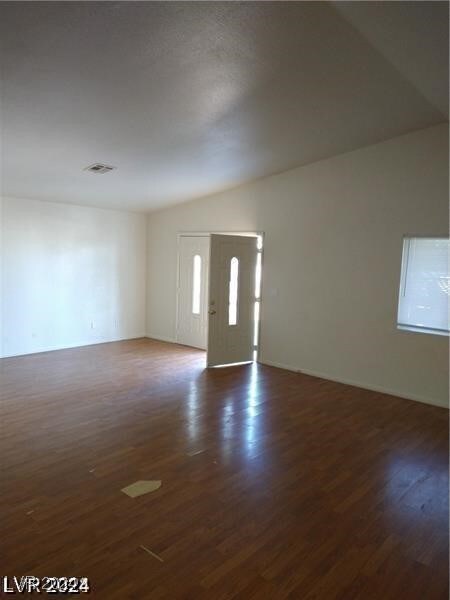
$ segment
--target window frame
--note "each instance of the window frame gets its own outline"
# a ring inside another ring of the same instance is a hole
[[[201,313],[202,305],[201,291],[202,275],[202,269],[203,265],[202,256],[196,252],[192,259],[192,292],[191,313],[193,317],[200,317]],[[198,264],[198,286],[196,286],[196,264]],[[197,307],[198,303],[198,312],[195,310]],[[196,260],[198,257],[198,261]]]
[[[236,327],[239,323],[239,309],[240,267],[240,259],[234,255],[230,260],[230,270],[229,279],[228,286],[229,284],[228,297],[228,327]],[[233,305],[231,301],[232,284],[233,284],[232,278],[233,274],[233,264],[237,265],[235,271],[236,274],[235,289],[236,295],[234,305],[234,310],[232,311],[232,307]],[[232,313],[234,313],[235,322],[230,322]]]

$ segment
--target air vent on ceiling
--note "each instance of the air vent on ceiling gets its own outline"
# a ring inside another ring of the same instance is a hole
[[[100,173],[100,174],[108,172],[115,169],[115,167],[113,166],[107,165],[100,163],[95,163],[85,168],[84,170],[89,171],[95,173]]]

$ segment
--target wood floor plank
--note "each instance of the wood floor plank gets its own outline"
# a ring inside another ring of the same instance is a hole
[[[103,599],[235,599],[270,598],[370,600],[397,598],[439,600],[448,598],[448,414],[446,410],[325,380],[259,365],[206,370],[204,352],[152,340],[138,339],[1,360],[1,483],[0,544],[3,576],[89,576],[92,597]],[[133,500],[119,491],[139,479],[160,479],[161,489]]]

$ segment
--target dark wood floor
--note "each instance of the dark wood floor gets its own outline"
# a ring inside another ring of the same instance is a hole
[[[448,412],[442,409],[268,367],[252,365],[205,371],[203,352],[147,340],[136,340],[2,360],[2,446],[1,575],[89,576],[92,597],[104,599],[283,599],[448,599]],[[161,489],[133,500],[119,490],[138,479],[162,479]],[[144,550],[141,545],[162,558],[162,562]]]

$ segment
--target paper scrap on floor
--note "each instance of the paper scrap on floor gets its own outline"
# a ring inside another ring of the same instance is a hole
[[[138,497],[157,490],[161,487],[162,483],[160,480],[140,480],[120,490],[125,494],[132,498]]]

